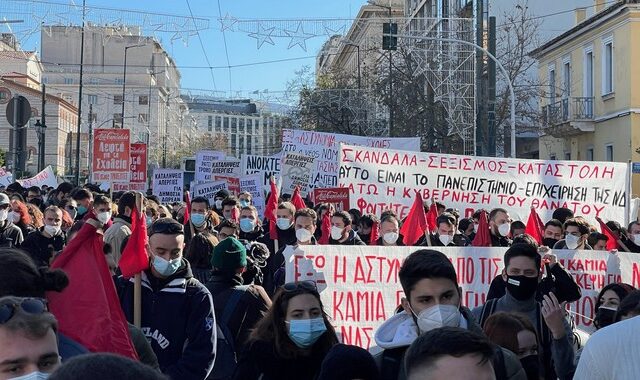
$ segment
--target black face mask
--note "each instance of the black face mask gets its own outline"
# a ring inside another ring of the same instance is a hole
[[[598,329],[600,329],[610,325],[615,322],[615,317],[617,310],[606,308],[601,305],[597,311],[594,323]]]
[[[42,199],[38,198],[34,198],[30,200],[27,202],[35,205],[39,207],[42,205]]]
[[[520,275],[522,276],[507,276],[506,289],[511,295],[518,300],[523,301],[532,298],[536,292],[538,285],[538,277],[529,277]]]
[[[549,247],[549,248],[553,248],[554,246],[559,240],[558,240],[551,238],[544,238],[543,241],[543,245]]]
[[[520,359],[521,364],[527,376],[527,380],[539,380],[540,376],[538,356],[536,355],[529,355]]]

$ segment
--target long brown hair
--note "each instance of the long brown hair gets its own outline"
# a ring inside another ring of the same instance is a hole
[[[275,348],[276,354],[285,359],[291,359],[301,356],[301,349],[296,346],[291,340],[288,335],[285,323],[288,306],[289,302],[293,297],[304,294],[312,294],[318,301],[322,310],[322,314],[327,330],[312,347],[313,351],[326,354],[332,346],[338,343],[336,333],[324,310],[320,296],[318,292],[300,287],[292,291],[286,291],[281,287],[275,294],[271,308],[266,313],[261,320],[257,322],[249,337],[248,342],[250,344],[256,341],[263,341],[272,342]]]
[[[519,345],[517,336],[520,331],[529,330],[536,334],[535,330],[532,325],[528,321],[526,316],[521,316],[516,313],[497,312],[490,316],[487,320],[483,329],[488,338],[494,343],[515,353],[518,353],[519,349]]]

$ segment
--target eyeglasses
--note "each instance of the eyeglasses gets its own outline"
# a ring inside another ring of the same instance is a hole
[[[300,281],[296,282],[291,282],[287,283],[282,286],[283,290],[288,293],[297,291],[301,289],[309,291],[315,292],[319,291],[317,289],[316,283],[313,281]]]
[[[77,207],[71,206],[66,206],[65,209],[71,211],[73,211],[77,209]]]
[[[184,229],[183,225],[177,222],[161,222],[155,221],[151,226],[148,235],[150,236],[154,234],[169,234],[173,235],[178,234],[184,234]]]
[[[46,299],[36,298],[26,298],[12,297],[5,303],[0,306],[0,324],[3,324],[7,322],[15,315],[15,311],[19,308],[27,314],[38,315],[47,311],[46,305],[47,303]]]

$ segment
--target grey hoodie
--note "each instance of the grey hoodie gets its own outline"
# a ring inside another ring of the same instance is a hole
[[[418,329],[411,315],[405,311],[394,315],[383,323],[376,331],[374,337],[376,344],[382,349],[387,350],[404,348],[404,350],[398,372],[397,380],[406,380],[406,375],[404,365],[404,354],[408,348],[418,336]],[[527,380],[526,375],[516,355],[510,351],[503,348],[502,350],[508,380]],[[471,316],[471,312],[466,307],[460,307],[461,317],[459,327],[478,333],[483,334],[481,329]],[[374,356],[378,367],[382,370],[384,350]]]

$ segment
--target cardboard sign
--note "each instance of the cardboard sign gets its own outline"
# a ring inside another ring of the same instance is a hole
[[[269,180],[271,176],[279,178],[281,173],[281,154],[277,154],[272,156],[242,155],[241,162],[241,171],[243,176],[255,174],[260,174],[262,177],[262,184],[265,188],[269,186]]]
[[[153,173],[153,194],[159,197],[161,204],[168,204],[174,202],[183,202],[183,181],[184,171],[177,169],[155,169]]]
[[[420,138],[400,138],[380,137],[358,136],[310,131],[283,129],[283,135],[282,139],[283,153],[292,152],[316,158],[316,166],[312,186],[317,188],[328,187],[338,187],[337,175],[339,167],[338,163],[340,143],[348,144],[356,146],[382,148],[413,151],[420,151]]]
[[[303,198],[310,192],[313,182],[313,173],[315,166],[315,158],[297,153],[285,153],[282,160],[282,193],[292,194],[296,186],[300,186],[300,193]]]
[[[215,196],[218,191],[223,190],[228,190],[228,185],[226,181],[215,181],[202,184],[195,184],[191,189],[191,194],[193,198],[200,196],[204,197],[208,199],[211,206],[213,206],[215,202]]]
[[[350,206],[349,199],[349,189],[345,188],[323,188],[321,189],[314,189],[313,196],[315,204],[324,203],[328,203],[333,205],[336,211],[348,211]]]
[[[605,220],[626,221],[627,193],[629,177],[627,164],[611,162],[551,161],[479,157],[417,152],[409,152],[341,145],[339,185],[350,189],[350,205],[364,213],[379,214],[386,209],[394,210],[400,218],[406,216],[415,198],[416,192],[420,192],[424,200],[435,199],[449,207],[456,208],[465,216],[468,210],[502,208],[508,211],[513,220],[526,220],[533,206],[544,221],[551,219],[554,210],[565,206],[597,226],[596,215]]]
[[[13,177],[11,172],[7,171],[6,172],[4,168],[0,168],[0,186],[5,186],[5,187],[12,183],[13,183]]]
[[[130,150],[130,184],[131,182],[130,190],[137,191],[146,191],[147,187],[147,145],[143,143],[132,143]]]
[[[252,197],[252,203],[256,208],[261,219],[264,215],[265,203],[266,203],[264,193],[262,182],[262,174],[254,174],[252,175],[244,176],[240,178],[239,182],[240,188],[240,192],[249,192]]]
[[[358,346],[376,351],[374,333],[384,321],[393,315],[404,294],[398,276],[403,260],[418,247],[396,247],[352,246],[347,253],[342,246],[311,246],[299,246],[305,250],[285,250],[286,282],[311,280],[316,282],[325,310],[334,323],[337,332],[344,343]],[[554,251],[560,262],[572,275],[582,290],[582,298],[568,306],[569,313],[573,313],[578,328],[587,332],[594,331],[593,323],[595,299],[601,288],[610,283],[623,282],[636,286],[640,285],[640,258],[637,254],[620,252],[614,255],[601,251],[581,251],[560,250]],[[491,282],[504,269],[502,258],[507,248],[438,247],[452,262],[457,273],[459,285],[462,289],[462,304],[472,309],[484,304]]]
[[[94,129],[92,174],[93,172],[93,182],[125,182],[129,181],[130,169],[130,130],[126,129]]]
[[[227,183],[227,190],[233,195],[238,195],[240,192],[240,185],[239,178],[235,177],[221,176],[214,176],[214,180],[217,181],[223,181]]]
[[[16,180],[19,184],[25,188],[28,188],[34,186],[41,187],[42,185],[46,185],[50,187],[57,187],[58,183],[55,175],[53,171],[51,166],[47,166],[44,170],[40,172],[31,178]]]
[[[225,156],[224,152],[215,151],[207,150],[201,150],[196,153],[195,172],[195,182],[209,182],[212,180],[211,176],[211,172],[212,162],[220,160],[224,160]]]

